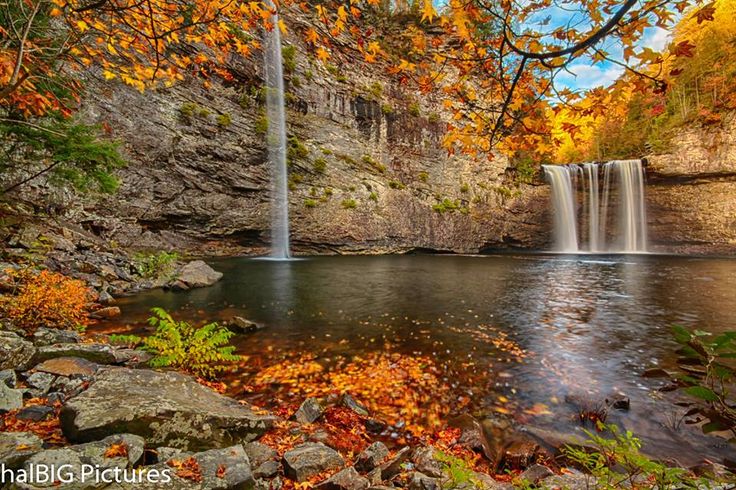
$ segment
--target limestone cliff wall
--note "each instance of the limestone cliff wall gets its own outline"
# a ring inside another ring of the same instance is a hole
[[[506,159],[499,156],[491,161],[448,155],[441,145],[444,126],[438,97],[409,92],[373,67],[362,66],[356,59],[333,60],[334,67],[313,61],[296,39],[288,40],[296,46],[296,68],[287,75],[288,131],[295,147],[290,169],[289,203],[293,245],[298,253],[382,253],[426,249],[469,253],[490,249],[516,247],[543,248],[548,240],[545,189],[531,185],[515,186],[509,178]],[[264,252],[269,243],[270,176],[264,143],[261,68],[258,58],[233,63],[235,82],[216,82],[206,91],[197,80],[187,80],[171,88],[142,94],[122,85],[98,82],[90,75],[91,92],[82,109],[88,119],[105,123],[114,138],[122,140],[130,165],[121,172],[122,187],[117,194],[87,207],[87,219],[101,235],[129,248],[172,248],[212,253]],[[432,207],[448,198],[459,207],[439,212]],[[355,208],[345,208],[353,200]]]
[[[650,240],[655,250],[666,252],[715,253],[736,254],[736,113],[725,117],[721,126],[693,127],[681,130],[672,138],[671,150],[667,154],[648,156],[648,199]]]

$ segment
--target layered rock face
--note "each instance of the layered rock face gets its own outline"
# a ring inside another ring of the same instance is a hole
[[[465,252],[514,247],[543,248],[548,240],[545,190],[532,185],[513,186],[506,158],[474,160],[465,156],[449,156],[440,143],[444,133],[439,94],[420,95],[400,87],[375,66],[368,67],[353,59],[332,60],[335,66],[315,62],[294,37],[293,69],[287,69],[287,122],[290,141],[290,206],[292,243],[297,253],[385,253],[424,249]],[[270,170],[267,165],[264,128],[265,120],[260,58],[256,57],[232,64],[237,80],[230,82],[214,82],[208,91],[197,81],[187,80],[169,89],[140,93],[121,85],[88,81],[92,89],[83,109],[89,120],[104,123],[113,137],[123,141],[130,166],[121,172],[122,189],[115,195],[91,207],[89,219],[103,236],[129,248],[174,248],[208,253],[265,252],[269,244],[270,212]]]
[[[649,229],[651,246],[655,251],[695,253],[716,253],[731,254],[736,253],[736,114],[730,114],[719,127],[709,126],[682,130],[672,138],[671,152],[665,154],[648,157],[648,176],[647,199],[649,210]]]

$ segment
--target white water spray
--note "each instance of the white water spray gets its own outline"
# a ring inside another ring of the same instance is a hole
[[[271,257],[277,259],[290,259],[288,195],[286,150],[287,146],[285,118],[284,89],[281,39],[278,24],[278,16],[273,2],[268,0],[268,7],[274,11],[271,20],[273,28],[264,34],[264,72],[268,126],[267,141],[269,164],[272,172],[271,239]]]

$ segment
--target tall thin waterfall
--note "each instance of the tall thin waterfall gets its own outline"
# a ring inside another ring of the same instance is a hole
[[[284,91],[281,39],[278,24],[278,15],[272,0],[268,0],[267,4],[274,12],[271,21],[273,28],[264,34],[264,74],[266,90],[266,101],[268,125],[267,142],[269,163],[272,173],[271,237],[271,257],[279,259],[290,259],[289,230],[288,192],[287,182],[286,137]]]
[[[646,211],[644,197],[644,170],[640,160],[610,161],[604,164],[586,163],[582,165],[542,166],[551,186],[554,222],[555,250],[567,253],[590,252],[647,252]],[[613,205],[618,208],[617,214],[608,211]],[[603,176],[602,187],[599,180],[601,172]]]

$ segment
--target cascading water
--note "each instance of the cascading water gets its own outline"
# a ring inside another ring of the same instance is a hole
[[[647,251],[646,211],[644,199],[644,170],[640,160],[610,161],[604,164],[590,163],[579,165],[543,165],[544,172],[551,186],[554,217],[555,250],[566,253],[592,252],[639,253]],[[615,205],[618,209],[618,217],[615,223],[608,208]],[[600,172],[603,172],[603,185],[601,190],[600,181]]]
[[[269,163],[272,170],[272,191],[273,199],[271,209],[271,257],[278,259],[290,259],[289,232],[288,192],[287,182],[286,135],[284,99],[284,90],[281,41],[278,23],[278,15],[272,1],[268,0],[268,6],[274,12],[271,19],[272,28],[264,33],[264,73],[266,92],[266,101],[268,125],[267,142]]]

